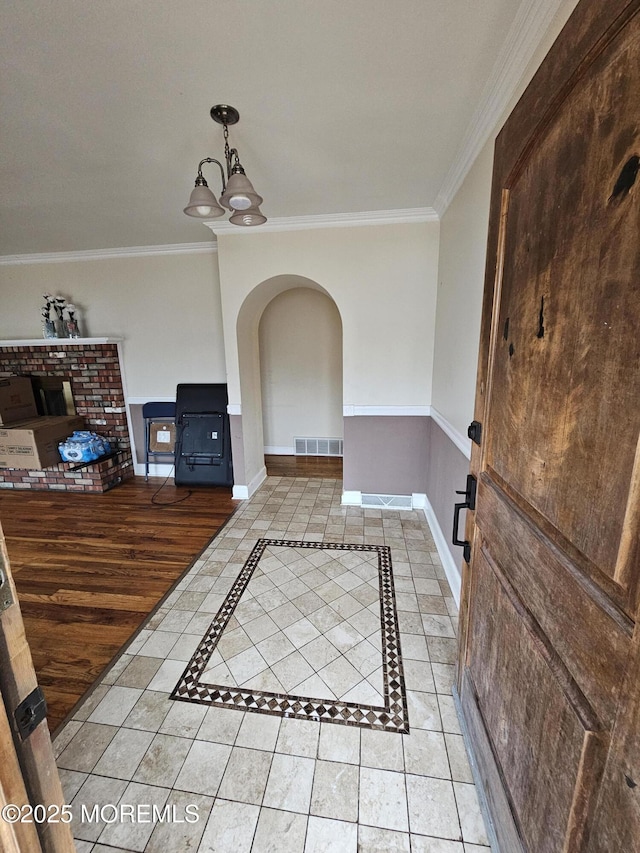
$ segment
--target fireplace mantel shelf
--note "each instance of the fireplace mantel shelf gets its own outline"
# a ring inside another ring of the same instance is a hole
[[[89,338],[46,338],[14,340],[0,340],[0,348],[7,347],[38,346],[48,347],[65,346],[81,346],[120,343],[124,339],[120,337],[105,337],[95,338],[91,337]]]

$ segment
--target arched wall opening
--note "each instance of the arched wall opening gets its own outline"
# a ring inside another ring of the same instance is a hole
[[[260,359],[260,321],[267,306],[281,294],[301,289],[314,291],[329,300],[340,321],[340,348],[342,352],[342,324],[339,310],[330,293],[316,282],[303,276],[283,274],[264,280],[249,292],[238,313],[236,329],[241,417],[234,416],[233,411],[231,421],[234,462],[234,476],[236,483],[247,483],[247,497],[266,476],[264,461],[264,450],[265,444],[263,418],[263,401]],[[234,494],[239,497],[243,496],[234,488]]]
[[[295,438],[343,439],[342,342],[342,323],[335,303],[323,292],[306,287],[298,287],[283,292],[271,300],[265,308],[259,322],[259,349],[264,445],[266,454],[290,455],[295,453]]]
[[[428,440],[437,280],[438,222],[414,223],[347,228],[304,228],[294,231],[239,229],[218,232],[218,261],[234,461],[234,498],[243,499],[253,494],[265,477],[258,333],[259,319],[266,305],[282,291],[304,286],[324,292],[337,304],[343,328],[343,502],[357,502],[362,494],[409,495],[425,493],[425,450]]]

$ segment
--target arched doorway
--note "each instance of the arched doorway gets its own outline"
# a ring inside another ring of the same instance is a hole
[[[260,283],[247,295],[238,313],[236,327],[240,403],[237,414],[232,410],[232,437],[236,483],[246,483],[242,490],[234,488],[234,496],[239,497],[249,497],[266,477],[264,458],[265,438],[263,416],[263,395],[261,371],[259,330],[261,319],[268,305],[279,296],[289,291],[311,290],[327,299],[334,317],[334,329],[324,340],[339,340],[342,351],[342,324],[339,310],[330,293],[318,283],[302,276],[285,274],[275,276]],[[339,331],[336,336],[335,319],[339,322]],[[340,374],[340,398],[342,381]],[[335,388],[332,393],[335,401]]]
[[[264,447],[268,472],[297,476],[320,475],[342,477],[341,454],[343,430],[342,355],[342,322],[335,303],[322,291],[299,286],[280,293],[265,307],[259,323],[259,348]]]

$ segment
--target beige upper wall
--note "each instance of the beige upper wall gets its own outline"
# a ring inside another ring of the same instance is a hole
[[[282,293],[270,302],[265,309],[259,324],[260,364],[264,447],[293,448],[295,437],[343,437],[342,388],[342,327],[339,313],[334,303],[320,291],[304,288],[295,288]]]
[[[432,405],[463,437],[473,417],[482,296],[483,290],[494,143],[499,131],[573,10],[578,0],[565,0],[517,87],[517,91],[474,163],[441,221],[440,258],[438,277],[438,301],[437,306]]]
[[[69,262],[0,266],[0,339],[25,339],[41,337],[40,311],[43,293],[60,294],[80,307],[83,333],[94,337],[115,336],[123,338],[125,377],[128,397],[172,397],[179,382],[225,382],[225,368],[217,257],[214,252],[200,254],[163,255],[84,260]]]
[[[345,406],[423,407],[430,404],[433,355],[439,231],[439,222],[318,229],[285,232],[255,231],[219,235],[218,250],[230,410],[241,412],[244,473],[237,471],[239,484],[249,485],[261,478],[264,468],[261,389],[257,334],[259,320],[268,303],[282,291],[301,286],[323,291],[335,302],[342,321],[343,345],[343,402]]]
[[[430,404],[435,320],[439,227],[437,222],[415,224],[324,229],[284,232],[259,232],[220,235],[218,244],[230,403],[242,404],[241,396],[236,323],[243,303],[252,290],[265,281],[280,276],[302,277],[319,285],[335,302],[341,317],[343,329],[343,401],[345,405],[366,406],[424,406]]]
[[[440,258],[433,386],[433,405],[463,436],[472,419],[480,325],[493,153],[493,139],[484,148],[444,216],[441,225]]]

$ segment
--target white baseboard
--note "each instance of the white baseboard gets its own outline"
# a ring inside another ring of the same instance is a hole
[[[149,477],[160,477],[165,478],[173,474],[174,470],[174,464],[169,464],[149,463]],[[145,463],[134,462],[134,472],[136,476],[145,476]]]
[[[341,504],[347,506],[358,506],[358,507],[362,505],[362,491],[343,491],[341,500]]]
[[[424,511],[433,535],[437,550],[454,597],[457,607],[460,605],[461,583],[461,573],[449,549],[448,542],[441,528],[431,505],[427,497],[425,495],[425,502]]]
[[[289,447],[283,446],[264,446],[264,453],[267,455],[295,455],[295,450],[293,446]]]
[[[254,494],[267,477],[266,467],[263,466],[261,470],[256,475],[249,483],[248,485],[234,485],[232,492],[232,499],[239,500],[247,500]]]

